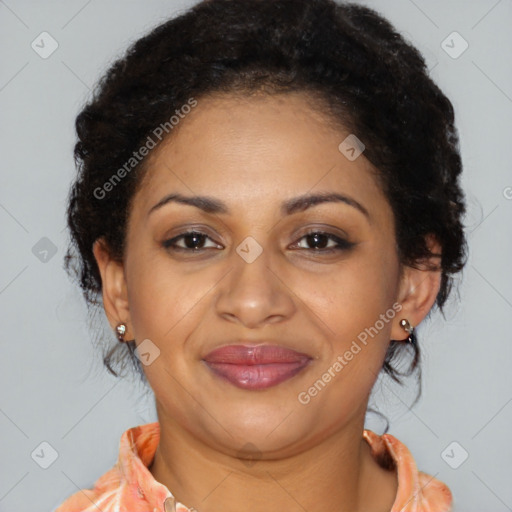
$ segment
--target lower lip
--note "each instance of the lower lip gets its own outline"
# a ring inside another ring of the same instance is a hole
[[[242,365],[223,363],[204,362],[217,375],[223,378],[242,389],[255,390],[263,389],[274,386],[293,377],[297,374],[309,364],[311,360],[304,362],[282,363],[255,364],[253,365]]]

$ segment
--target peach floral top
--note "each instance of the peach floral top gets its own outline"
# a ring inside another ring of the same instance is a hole
[[[127,429],[121,436],[118,461],[113,467],[97,480],[92,490],[83,489],[68,497],[54,512],[190,512],[196,510],[176,501],[169,489],[154,479],[148,468],[152,461],[160,438],[160,426],[158,421]],[[383,467],[397,471],[398,481],[398,490],[391,512],[452,512],[452,495],[448,487],[442,482],[424,472],[418,471],[413,457],[405,445],[389,434],[378,435],[370,430],[363,430],[363,437],[370,445],[372,454],[378,463]]]

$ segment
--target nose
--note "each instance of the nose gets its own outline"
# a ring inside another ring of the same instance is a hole
[[[231,270],[226,278],[221,281],[216,303],[217,314],[229,321],[254,329],[269,323],[278,323],[290,318],[296,310],[292,288],[286,281],[286,277],[278,265],[272,265],[270,250],[263,250],[254,260],[245,257],[242,244],[239,252],[233,252]],[[254,246],[249,248],[254,251]]]

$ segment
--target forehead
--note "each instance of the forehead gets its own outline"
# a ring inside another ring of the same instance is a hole
[[[179,192],[188,195],[208,195],[221,198],[226,202],[244,208],[257,208],[265,204],[280,203],[286,198],[317,191],[331,190],[353,195],[373,209],[386,208],[387,202],[374,178],[372,165],[362,155],[351,162],[338,148],[350,133],[340,125],[335,125],[318,104],[302,92],[282,95],[259,95],[247,97],[220,95],[199,99],[196,107],[181,120],[177,130],[152,153],[148,161],[146,178],[139,194],[137,205],[146,211],[166,193]]]

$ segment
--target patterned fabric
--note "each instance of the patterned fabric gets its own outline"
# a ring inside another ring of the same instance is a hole
[[[190,512],[196,510],[177,502],[167,487],[155,480],[148,469],[153,459],[160,437],[160,426],[158,421],[127,429],[121,436],[118,461],[113,467],[97,480],[92,490],[83,489],[70,496],[57,508],[55,512],[146,512]],[[418,470],[412,455],[406,446],[390,434],[379,435],[369,430],[363,430],[363,438],[370,444],[372,456],[383,468],[396,470],[398,479],[398,490],[391,512],[452,512],[452,495],[449,489],[444,483],[429,475]]]

